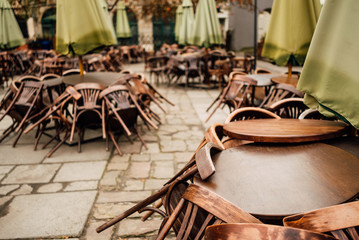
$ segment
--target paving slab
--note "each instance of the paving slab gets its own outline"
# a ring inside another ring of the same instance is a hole
[[[41,163],[45,157],[49,150],[41,150],[33,151],[33,146],[31,145],[17,145],[15,149],[10,145],[5,145],[1,144],[0,147],[0,165],[9,165],[28,164],[32,164]]]
[[[96,180],[100,179],[107,163],[106,161],[97,161],[95,162],[85,162],[71,163],[67,163],[63,164],[63,165],[55,177],[54,182],[69,182],[73,181],[90,180]]]
[[[50,158],[46,158],[44,162],[47,163],[61,163],[70,162],[91,161],[108,160],[111,153],[105,150],[105,141],[97,140],[98,141],[86,143],[81,145],[81,150],[80,154],[77,150],[77,146],[70,146],[64,145],[59,148]]]
[[[50,181],[60,166],[60,164],[41,164],[39,165],[25,165],[17,166],[2,182],[2,184],[10,184],[31,183],[46,183]]]
[[[27,195],[32,193],[33,189],[33,187],[27,184],[23,184],[25,185],[21,185],[21,187],[15,191],[10,194],[12,196],[23,195]]]
[[[96,190],[98,185],[98,181],[80,181],[76,182],[72,182],[68,184],[64,190],[65,191],[74,191],[91,190]]]
[[[137,237],[147,233],[154,232],[158,231],[162,221],[161,219],[151,219],[144,222],[143,222],[139,219],[126,219],[120,223],[119,226],[118,235],[123,237],[128,236],[137,236]]]
[[[40,193],[53,193],[58,192],[63,189],[63,184],[59,183],[48,183],[50,184],[45,184],[38,188],[37,192]]]
[[[0,175],[4,175],[8,173],[9,172],[15,167],[13,166],[0,166]]]
[[[86,192],[56,193],[50,194],[39,194],[18,196],[14,198],[7,208],[2,210],[0,221],[0,239],[33,238],[61,238],[62,236],[79,237],[85,224],[96,195],[96,191],[88,191]]]

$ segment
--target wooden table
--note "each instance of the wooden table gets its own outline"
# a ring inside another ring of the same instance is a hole
[[[278,143],[285,142],[304,142],[315,141],[334,138],[341,136],[346,133],[347,133],[349,128],[347,124],[340,122],[325,120],[303,119],[254,119],[250,120],[231,122],[223,126],[224,135],[225,134],[230,137],[235,138],[257,142],[274,142]]]
[[[280,75],[278,74],[249,74],[245,76],[252,78],[257,81],[257,87],[265,87],[274,85],[274,83],[270,80],[275,77],[280,77]]]
[[[222,151],[213,157],[215,173],[205,181],[195,177],[194,182],[213,191],[226,199],[259,218],[275,220],[293,214],[342,203],[355,198],[359,191],[359,158],[339,148],[322,143],[312,143],[280,145],[253,143]]]
[[[115,72],[90,72],[88,73],[87,73],[82,76],[78,74],[76,75],[72,75],[61,77],[62,80],[65,84],[70,85],[75,85],[81,83],[98,83],[104,86],[109,86],[116,82],[122,77],[126,75],[127,74],[123,74]]]
[[[264,97],[268,96],[272,87],[276,84],[271,81],[271,80],[273,77],[277,77],[281,75],[275,74],[248,74],[246,76],[258,82],[257,83],[257,84],[252,86],[252,102],[253,104],[256,88],[264,88]]]
[[[288,77],[286,76],[279,76],[271,78],[271,81],[278,84],[286,84],[291,85],[295,87],[296,87],[299,80],[297,76],[293,76],[292,74],[292,77],[288,79]]]

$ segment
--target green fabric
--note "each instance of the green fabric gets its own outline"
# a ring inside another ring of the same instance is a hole
[[[25,44],[25,40],[24,39],[21,31],[10,5],[7,0],[0,0],[0,49],[9,49],[17,47]]]
[[[126,12],[125,6],[122,0],[118,3],[117,12],[116,33],[117,37],[122,38],[128,38],[132,36],[129,24],[128,19]]]
[[[193,25],[192,36],[189,42],[192,44],[199,46],[209,47],[213,45],[223,44],[223,40],[222,35],[220,29],[220,25],[218,17],[214,0],[200,0],[197,6],[195,17],[195,21]]]
[[[183,10],[182,5],[179,5],[177,8],[176,12],[175,33],[175,40],[177,41],[179,40],[179,36],[180,28],[182,20]]]
[[[184,0],[182,4],[183,11],[182,20],[180,27],[180,29],[178,43],[182,45],[185,45],[189,43],[189,39],[191,38],[192,34],[192,29],[194,18],[193,5],[191,1],[192,0]]]
[[[343,1],[333,0],[326,0],[309,50],[297,88],[305,93],[304,102],[311,108],[316,108],[323,114],[327,116],[335,115],[350,122],[355,127],[359,130],[359,70],[358,63],[359,47],[358,43],[359,35],[359,29],[357,24],[359,23],[359,0],[347,0]]]
[[[80,0],[57,0],[57,5],[56,14],[57,18],[56,25],[56,51],[62,54],[83,55],[101,47],[117,44],[114,28],[110,21],[109,15],[106,9],[103,9],[103,0],[88,0],[84,1]]]
[[[321,7],[320,0],[274,0],[272,8],[271,17],[262,52],[262,57],[268,57],[278,65],[283,66],[287,65],[290,56],[293,56],[296,61],[301,65],[303,65],[316,25],[320,12]]]

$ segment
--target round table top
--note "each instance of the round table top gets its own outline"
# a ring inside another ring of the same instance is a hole
[[[286,76],[279,76],[273,77],[272,76],[271,81],[278,84],[286,84],[291,85],[295,87],[296,87],[299,80],[297,76],[292,75],[292,77],[288,79],[288,77]]]
[[[257,81],[257,85],[255,85],[259,87],[262,86],[267,86],[274,85],[274,83],[270,80],[275,77],[279,77],[281,75],[277,74],[249,74],[245,76],[252,78]]]
[[[276,143],[285,142],[304,142],[315,141],[339,137],[348,132],[348,125],[342,122],[325,120],[305,119],[287,119],[284,118],[280,119],[254,119],[241,121],[231,122],[223,126],[223,130],[226,135],[230,137],[235,138],[257,142],[278,142]]]
[[[82,76],[78,74],[74,75],[65,76],[61,77],[62,80],[65,84],[70,85],[75,85],[81,83],[96,83],[100,84],[104,86],[109,86],[118,81],[121,77],[127,75],[122,73],[114,72],[90,72],[88,73],[87,73]]]
[[[334,205],[353,199],[359,193],[359,159],[353,155],[339,148],[322,143],[280,145],[258,144],[250,144],[224,150],[213,157],[215,173],[205,181],[195,177],[194,182],[218,194],[244,210],[260,218],[275,219],[294,214]]]

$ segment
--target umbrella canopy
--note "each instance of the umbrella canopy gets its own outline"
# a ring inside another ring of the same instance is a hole
[[[22,33],[15,17],[12,9],[10,5],[7,0],[0,0],[0,49],[9,49],[20,46],[25,44],[25,41],[23,37]]]
[[[193,5],[191,1],[192,0],[184,0],[182,4],[183,11],[182,20],[180,27],[179,38],[178,43],[182,45],[188,44],[190,39],[192,35],[192,29],[194,18]]]
[[[183,9],[182,5],[180,5],[177,7],[176,14],[175,31],[175,40],[178,41],[179,39],[179,35],[181,23],[182,21]]]
[[[223,40],[220,28],[220,24],[218,19],[217,14],[216,8],[214,0],[200,0],[197,6],[195,17],[195,21],[193,25],[192,36],[190,43],[199,46],[210,47],[208,46],[219,44],[223,44]]]
[[[262,52],[262,57],[267,57],[274,61],[278,65],[282,66],[287,65],[290,58],[292,57],[301,65],[303,65],[316,25],[320,12],[321,7],[320,0],[274,0],[272,8],[271,17]]]
[[[130,28],[126,11],[123,1],[121,1],[118,3],[117,10],[117,16],[116,29],[116,33],[117,37],[122,38],[128,38],[132,36]]]
[[[104,4],[103,0],[88,0],[84,1],[76,0],[57,0],[57,10],[56,17],[57,15],[56,32],[56,50],[63,55],[70,54],[81,56],[94,50],[101,47],[117,44],[114,28],[109,19],[109,15],[106,9],[103,8]]]
[[[305,93],[304,102],[311,108],[317,108],[323,114],[327,116],[335,115],[340,118],[349,122],[359,130],[359,96],[358,92],[359,88],[359,75],[358,60],[359,46],[357,42],[359,38],[359,29],[357,25],[359,22],[359,1],[355,0],[340,1],[334,0],[326,0],[309,50],[297,88]]]

